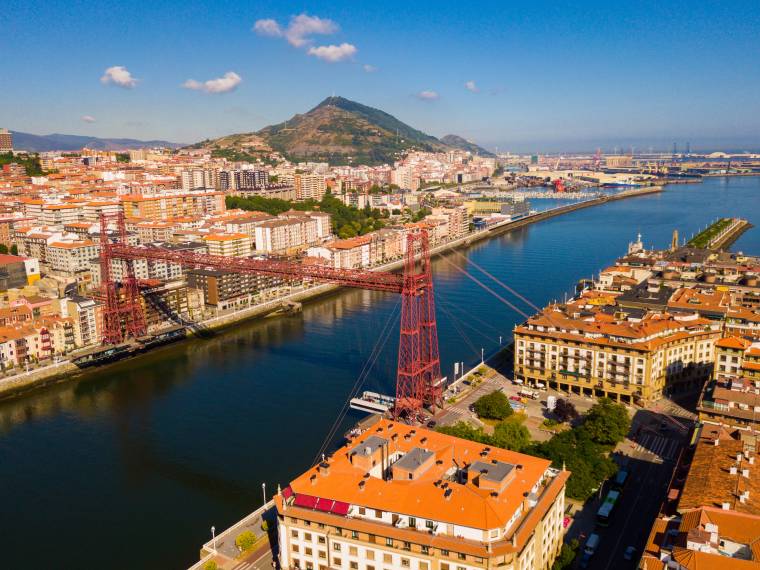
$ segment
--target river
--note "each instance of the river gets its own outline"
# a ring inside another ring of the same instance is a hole
[[[380,336],[384,324],[398,312],[396,295],[350,289],[306,304],[301,315],[248,322],[208,340],[195,340],[172,346],[0,405],[0,535],[4,547],[0,567],[49,568],[180,569],[197,560],[198,546],[210,537],[209,527],[224,528],[261,505],[263,481],[270,493],[309,465]],[[641,231],[646,246],[667,247],[675,228],[686,238],[719,216],[753,217],[760,213],[760,177],[707,179],[701,184],[668,186],[663,193],[608,203],[535,224],[476,245],[462,253],[539,305],[564,296],[579,278],[588,277],[612,262]],[[454,361],[479,362],[481,348],[491,354],[522,317],[454,268],[466,268],[487,283],[458,253],[433,261],[443,373],[451,375]],[[364,386],[392,393],[398,340],[397,325],[391,320],[392,330]],[[741,236],[732,249],[760,254],[760,230],[754,227]],[[530,308],[490,282],[489,286],[529,313]],[[341,429],[357,418],[349,415]]]

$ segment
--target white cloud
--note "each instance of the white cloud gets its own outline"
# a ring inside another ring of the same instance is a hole
[[[209,93],[225,93],[233,90],[241,83],[242,79],[237,73],[230,71],[219,78],[208,80],[204,82],[200,82],[192,79],[187,80],[182,86],[188,89],[202,91]]]
[[[368,73],[372,73],[377,71],[377,67],[374,66],[369,64],[364,64],[363,66],[363,70]]]
[[[253,31],[261,35],[272,37],[284,37],[293,47],[302,47],[311,43],[311,36],[316,35],[330,35],[335,33],[339,30],[339,26],[333,21],[329,19],[313,16],[303,13],[299,15],[291,17],[287,27],[283,28],[278,22],[270,18],[257,20],[253,27]]]
[[[424,101],[433,101],[439,99],[439,95],[436,91],[428,90],[424,90],[416,94],[417,98]]]
[[[310,42],[309,36],[314,35],[330,35],[338,31],[339,27],[336,23],[329,19],[324,19],[314,16],[310,16],[304,13],[291,18],[289,25],[284,34],[288,42],[295,47],[300,47]]]
[[[96,122],[96,118],[90,115],[84,115],[81,117],[81,121],[88,123],[92,123]]]
[[[475,93],[479,92],[479,89],[476,84],[475,81],[471,80],[466,82],[465,81],[464,87],[471,92]]]
[[[357,51],[357,49],[353,44],[343,43],[339,45],[332,45],[312,47],[307,51],[308,54],[328,62],[333,63],[339,62],[351,58]]]
[[[106,69],[100,80],[103,84],[112,84],[123,88],[132,89],[137,85],[138,80],[132,77],[131,73],[123,66],[113,66]]]
[[[275,37],[280,37],[283,33],[281,28],[277,22],[273,19],[260,19],[255,22],[252,30],[261,35]]]

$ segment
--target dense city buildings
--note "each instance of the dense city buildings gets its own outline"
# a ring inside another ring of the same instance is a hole
[[[290,483],[276,499],[279,523],[280,566],[287,569],[320,570],[331,568],[350,570],[396,569],[401,570],[471,570],[498,567],[507,570],[548,569],[559,552],[563,538],[564,491],[569,472],[553,469],[546,460],[488,446],[382,419],[359,436]]]

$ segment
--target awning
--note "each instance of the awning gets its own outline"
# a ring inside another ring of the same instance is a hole
[[[331,512],[334,502],[333,500],[323,498],[319,498],[316,503],[316,509],[325,512]]]
[[[301,494],[297,494],[293,505],[306,508],[314,509],[318,500],[317,497]]]
[[[286,499],[290,498],[293,494],[292,488],[288,485],[286,488],[282,490],[282,495],[284,499]]]
[[[348,503],[337,501],[335,501],[332,509],[332,513],[343,516],[347,515],[350,506]]]

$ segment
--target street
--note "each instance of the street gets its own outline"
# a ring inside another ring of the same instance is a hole
[[[567,531],[567,538],[579,538],[581,547],[574,566],[578,567],[585,539],[594,531],[600,535],[601,541],[588,566],[590,570],[635,569],[654,521],[665,498],[673,470],[694,424],[695,416],[691,411],[696,394],[688,394],[679,401],[662,399],[645,409],[628,407],[633,422],[628,437],[613,451],[613,459],[630,473],[608,527],[600,527],[596,521],[596,513],[602,501],[611,487],[609,482],[603,485],[598,494],[576,510]],[[435,418],[440,425],[448,425],[464,420],[484,426],[468,408],[478,398],[500,388],[509,396],[517,395],[521,388],[501,374],[489,371],[480,384],[473,388],[460,384],[459,400],[449,406]],[[567,399],[575,405],[579,413],[584,414],[595,403],[593,399],[575,395],[569,395],[551,390],[541,390],[539,400],[527,400],[525,411],[528,417],[525,422],[534,440],[547,440],[552,434],[541,426],[547,416],[546,401],[548,395]],[[624,560],[624,551],[631,546],[636,549],[631,561]]]

